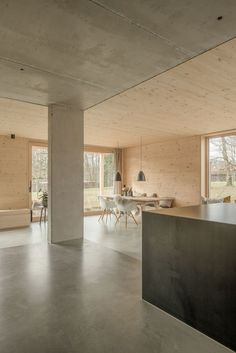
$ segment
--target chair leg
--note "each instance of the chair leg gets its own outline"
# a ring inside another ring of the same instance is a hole
[[[40,213],[40,224],[41,224],[43,213],[43,208],[41,208]]]
[[[132,219],[133,219],[136,224],[137,226],[138,224],[133,214],[132,213],[131,211],[130,214],[130,215]]]
[[[115,217],[117,221],[117,216],[114,210],[112,210],[111,212]]]
[[[99,220],[103,220],[103,219],[105,215],[105,209],[103,209],[102,214],[99,219]]]
[[[99,218],[98,221],[102,220],[104,216],[104,210],[102,210],[102,213]]]
[[[102,221],[106,213],[106,209],[103,210]]]
[[[125,225],[127,229],[127,225],[128,215],[126,211],[125,218]]]
[[[108,209],[106,209],[106,223],[107,225],[108,213],[109,215]]]
[[[121,217],[121,214],[119,213],[118,217],[116,216],[117,217],[115,225],[118,223]]]

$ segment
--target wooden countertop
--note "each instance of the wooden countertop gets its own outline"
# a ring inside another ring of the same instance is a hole
[[[155,210],[143,211],[150,213],[170,216],[177,217],[196,219],[213,222],[224,223],[229,224],[236,225],[236,204],[220,203],[218,204],[203,205],[195,206],[191,206],[179,208],[159,209]]]

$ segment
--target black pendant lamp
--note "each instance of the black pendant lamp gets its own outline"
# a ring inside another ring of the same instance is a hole
[[[138,174],[137,181],[146,181],[145,175],[143,171],[141,169]]]
[[[117,171],[115,175],[114,181],[116,181],[117,182],[122,180],[121,177],[121,175],[119,171]]]
[[[121,175],[118,169],[115,175],[114,181],[117,182],[118,182],[122,181]],[[118,141],[117,146],[116,159],[119,159],[119,143]],[[119,167],[119,161],[120,160],[116,161],[116,163]]]
[[[140,139],[140,170],[137,177],[137,181],[146,181],[145,175],[143,171],[142,170],[142,136]]]

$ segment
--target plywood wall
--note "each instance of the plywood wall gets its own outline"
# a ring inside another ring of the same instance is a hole
[[[124,149],[124,183],[128,186],[132,186],[135,191],[140,192],[145,192],[149,195],[156,192],[159,196],[171,196],[175,197],[175,206],[185,206],[199,204],[201,191],[201,137],[191,137],[177,140],[158,143],[143,146],[143,168],[146,178],[146,182],[136,182],[138,172],[140,168],[140,150],[138,146]]]
[[[16,137],[15,139],[11,139],[10,136],[0,136],[0,209],[9,209],[28,208],[29,204],[28,181],[28,162],[29,144],[29,140],[24,138]]]

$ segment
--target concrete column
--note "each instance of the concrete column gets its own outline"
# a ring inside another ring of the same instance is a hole
[[[84,147],[83,134],[83,112],[76,106],[70,106],[50,105],[49,108],[49,196],[49,242],[55,243],[83,237],[83,151]]]

